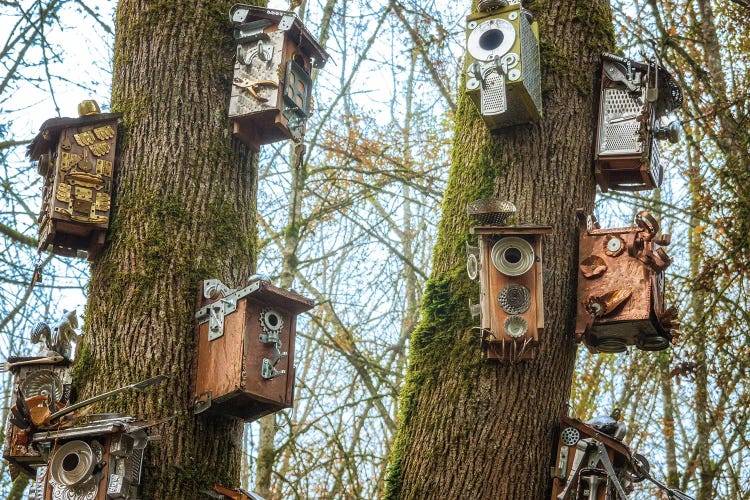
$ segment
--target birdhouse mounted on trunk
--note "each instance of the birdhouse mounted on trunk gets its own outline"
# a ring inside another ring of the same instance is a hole
[[[12,391],[14,404],[9,413],[6,428],[3,456],[9,462],[33,477],[35,468],[46,463],[46,459],[37,447],[32,444],[32,429],[29,423],[32,417],[29,408],[40,408],[45,405],[54,409],[63,407],[73,402],[71,386],[71,362],[58,355],[26,357],[10,357],[4,366],[13,373]]]
[[[123,417],[111,414],[89,415],[86,424],[66,429],[35,433],[32,438],[36,446],[44,450],[44,454],[49,456],[49,462],[37,469],[35,482],[31,486],[31,492],[35,500],[77,499],[106,500],[114,499],[133,500],[140,498],[138,494],[144,452],[149,440],[145,429],[149,424],[130,417]]]
[[[663,174],[657,141],[666,139],[675,144],[679,137],[679,127],[675,121],[664,127],[661,122],[669,113],[681,107],[683,99],[682,92],[665,68],[655,61],[642,63],[609,54],[603,54],[599,114],[596,142],[595,177],[602,191],[615,190],[632,191],[652,189],[661,185]]]
[[[488,128],[495,129],[540,120],[542,113],[541,80],[538,26],[532,13],[521,6],[520,1],[494,0],[481,0],[478,5],[479,12],[467,17],[466,66],[466,92],[474,102],[481,114]]]
[[[48,250],[57,255],[75,256],[79,249],[95,254],[104,244],[110,216],[112,183],[116,158],[116,135],[121,113],[101,113],[95,101],[84,101],[79,106],[79,118],[53,118],[44,122],[39,133],[29,145],[28,154],[32,160],[38,161],[37,170],[44,179],[42,206],[38,220],[39,226],[38,247],[40,251]]]
[[[194,413],[209,411],[252,421],[265,415],[292,406],[294,393],[294,354],[297,315],[312,308],[314,302],[294,292],[279,288],[259,279],[239,290],[231,290],[217,280],[205,280],[199,284],[196,335],[197,351],[194,364],[193,389]]]
[[[659,226],[655,219],[646,212],[640,212],[636,218],[636,227],[601,229],[594,216],[586,217],[580,209],[578,215],[580,223],[576,339],[583,342],[591,352],[603,352],[614,353],[626,351],[627,346],[634,345],[640,350],[654,351],[666,349],[676,334],[677,313],[675,308],[666,309],[664,303],[664,271],[672,261],[661,247],[670,243],[670,234],[658,236]]]
[[[633,460],[630,449],[621,441],[622,435],[618,438],[583,422],[563,416],[558,441],[556,460],[552,470],[553,484],[551,500],[569,500],[580,499],[593,500],[628,499],[627,495],[632,491]]]
[[[544,328],[542,267],[542,235],[551,233],[551,226],[525,225],[501,226],[504,217],[516,211],[512,204],[495,199],[487,199],[474,201],[469,207],[469,212],[483,224],[472,228],[470,233],[478,236],[478,252],[468,252],[467,270],[471,279],[480,278],[480,300],[482,343],[487,358],[515,362],[535,358],[538,348],[540,335]],[[479,257],[477,266],[476,253]]]
[[[329,56],[313,37],[294,13],[239,4],[230,9],[230,19],[235,27],[234,35],[237,45],[229,113],[234,125],[234,133],[242,142],[256,151],[263,145],[287,139],[300,142],[305,131],[306,121],[311,112],[312,70],[324,66]]]

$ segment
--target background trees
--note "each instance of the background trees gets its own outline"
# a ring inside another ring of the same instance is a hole
[[[305,320],[298,362],[297,409],[277,415],[276,451],[270,486],[273,498],[374,498],[382,491],[385,462],[398,419],[396,399],[426,277],[430,275],[432,247],[445,184],[467,5],[429,0],[381,2],[339,1],[301,5],[314,34],[326,35],[333,60],[319,76],[300,210],[300,237],[295,249],[295,289],[324,302]],[[742,254],[746,203],[747,139],[747,69],[740,63],[747,55],[748,26],[740,2],[659,2],[612,3],[618,46],[637,56],[640,41],[654,39],[664,46],[664,59],[691,91],[685,113],[678,115],[687,136],[665,161],[669,181],[659,199],[617,196],[598,212],[599,217],[623,225],[633,216],[633,205],[660,207],[664,223],[676,236],[669,253],[678,259],[668,274],[683,313],[683,335],[679,349],[663,356],[591,357],[579,349],[573,396],[576,413],[584,419],[622,402],[635,448],[649,457],[657,471],[671,471],[683,489],[697,492],[701,484],[711,484],[715,496],[746,498],[747,389],[743,377],[748,355],[741,332],[747,329],[747,253]],[[82,290],[89,276],[86,261],[53,258],[45,268],[45,281],[27,294],[29,277],[37,257],[33,245],[39,179],[23,158],[23,142],[31,138],[45,117],[74,114],[77,101],[92,95],[103,105],[110,100],[113,2],[32,0],[1,3],[0,142],[0,245],[1,355],[24,349],[32,323],[66,307],[85,304]],[[258,269],[279,279],[291,187],[287,145],[265,147],[258,164]],[[243,480],[253,485],[258,441],[258,423],[247,427]],[[711,10],[722,76],[707,66],[706,6]],[[705,476],[698,451],[696,403],[705,400],[703,443],[709,442]],[[732,164],[718,137],[741,149]],[[584,17],[590,5],[570,5]],[[82,45],[62,36],[67,34],[87,41]],[[530,8],[543,13],[547,5],[539,2]],[[638,376],[637,388],[624,382]],[[586,73],[572,65],[570,75]],[[724,81],[723,95],[713,93]],[[543,37],[555,36],[549,27]]]

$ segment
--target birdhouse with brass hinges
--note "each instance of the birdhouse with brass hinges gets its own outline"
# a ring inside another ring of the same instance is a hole
[[[71,361],[57,354],[26,357],[10,357],[3,366],[6,371],[10,371],[13,376],[12,384],[13,404],[8,415],[3,452],[3,457],[17,470],[24,470],[29,476],[34,477],[36,467],[46,464],[46,458],[32,442],[32,429],[28,422],[32,419],[29,408],[46,407],[54,411],[75,401],[71,384]]]
[[[247,421],[253,421],[267,414],[292,406],[294,393],[294,354],[297,316],[313,307],[314,302],[292,291],[279,288],[262,279],[256,279],[242,289],[230,289],[217,280],[205,280],[199,284],[196,335],[197,352],[195,357],[192,389],[195,413],[206,411],[237,417]]]
[[[44,178],[42,202],[39,218],[38,247],[40,251],[48,250],[57,255],[76,256],[78,250],[94,253],[103,247],[110,217],[112,184],[116,159],[116,144],[117,128],[122,114],[116,113],[101,113],[95,101],[83,101],[79,106],[79,118],[53,118],[44,122],[39,133],[32,141],[28,148],[28,156],[37,163],[37,171]]]
[[[618,438],[595,427],[563,415],[561,423],[556,456],[552,470],[553,483],[551,500],[569,499],[606,500],[613,498],[626,499],[632,488],[633,456],[629,447]]]
[[[482,336],[482,346],[488,359],[516,362],[535,358],[538,349],[540,336],[544,328],[542,268],[542,235],[551,233],[551,226],[527,225],[502,226],[503,221],[516,210],[511,204],[493,198],[476,201],[469,205],[469,213],[483,225],[471,228],[471,234],[478,235],[478,267],[476,263],[476,251],[468,254],[467,270],[471,279],[479,278],[480,286],[479,311],[474,310],[473,315],[479,312]]]
[[[86,416],[86,423],[70,428],[34,433],[32,439],[36,446],[43,450],[43,454],[50,460],[36,470],[35,479],[31,486],[31,498],[46,500],[66,498],[101,500],[117,499],[134,500],[139,498],[139,490],[144,452],[150,439],[145,429],[151,424],[127,417],[110,414]]]
[[[618,353],[633,345],[642,350],[655,351],[666,349],[677,334],[677,312],[675,308],[666,308],[664,296],[664,271],[672,261],[662,247],[668,245],[671,239],[669,234],[659,235],[659,225],[651,215],[644,211],[636,215],[636,226],[610,229],[602,229],[594,216],[586,217],[580,209],[578,215],[580,223],[576,337],[577,341],[584,343],[591,352]]]
[[[663,124],[668,114],[682,106],[683,98],[681,90],[666,69],[655,60],[643,63],[609,54],[603,54],[598,123],[595,152],[595,177],[602,191],[614,190],[633,191],[653,189],[660,186],[663,178],[658,141],[666,139],[675,144],[679,138],[679,125],[675,122]]]
[[[229,106],[229,116],[233,122],[233,133],[246,145],[256,151],[263,145],[287,139],[300,142],[305,132],[306,121],[311,111],[313,68],[322,68],[328,60],[328,55],[293,12],[288,12],[241,4],[237,4],[230,9],[230,19],[235,27],[234,35],[237,45],[231,95]]]
[[[540,120],[542,112],[541,79],[538,26],[532,13],[521,6],[520,1],[498,0],[483,0],[478,3],[478,12],[467,17],[466,63],[466,92],[474,102],[488,128],[495,129]]]

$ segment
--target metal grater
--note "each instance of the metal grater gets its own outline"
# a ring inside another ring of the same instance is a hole
[[[480,92],[481,100],[481,114],[484,116],[498,115],[504,113],[507,109],[507,105],[506,90],[504,76],[493,71],[486,75],[482,83]]]
[[[603,131],[601,148],[601,153],[605,153],[628,151],[638,152],[642,151],[643,146],[640,142],[638,134],[640,124],[636,119],[641,112],[642,106],[641,100],[632,96],[629,92],[619,89],[605,89],[604,96]]]

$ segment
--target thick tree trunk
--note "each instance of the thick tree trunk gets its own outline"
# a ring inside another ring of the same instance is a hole
[[[609,3],[597,0],[592,2],[538,1],[533,6],[540,22],[545,118],[538,124],[514,127],[489,135],[473,105],[464,95],[459,99],[452,165],[434,257],[434,268],[423,298],[422,320],[412,338],[410,364],[402,396],[400,429],[391,459],[386,498],[465,498],[540,499],[548,495],[556,432],[569,393],[576,348],[573,339],[577,266],[576,206],[592,210],[595,193],[592,166],[595,113],[595,83],[600,53],[614,44]],[[544,285],[546,326],[537,360],[512,367],[483,362],[468,310],[468,299],[478,300],[478,289],[465,277],[465,246],[472,223],[466,214],[467,202],[493,194],[517,204],[519,221],[553,225],[554,233],[544,239]]]
[[[80,349],[75,381],[85,396],[161,373],[170,377],[170,381],[140,395],[130,395],[100,404],[98,411],[117,411],[151,420],[172,415],[176,418],[154,430],[163,437],[159,445],[148,449],[144,470],[143,498],[151,499],[197,499],[198,491],[216,484],[237,485],[243,425],[236,419],[202,415],[195,418],[190,411],[190,371],[195,352],[193,342],[196,284],[201,279],[218,278],[230,286],[239,286],[254,271],[256,247],[255,215],[256,173],[253,155],[232,140],[227,112],[232,73],[233,43],[227,12],[233,1],[168,1],[120,0],[117,11],[112,109],[124,113],[114,197],[114,214],[107,249],[93,261],[86,318],[86,335]]]

